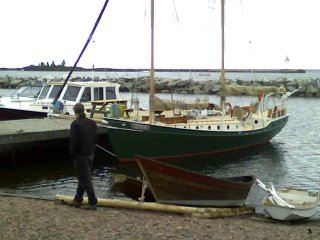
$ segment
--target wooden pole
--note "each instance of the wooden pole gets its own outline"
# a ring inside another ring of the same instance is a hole
[[[178,214],[187,214],[196,217],[204,218],[227,217],[234,216],[244,214],[252,213],[252,209],[246,207],[228,208],[202,208],[182,206],[162,204],[154,202],[144,202],[132,201],[116,199],[104,199],[98,198],[98,206],[102,207],[125,208],[130,209],[147,210],[165,212],[173,213]],[[72,202],[74,198],[71,196],[62,195],[56,194],[56,202],[64,203],[67,204]],[[88,203],[88,198],[84,197],[83,205]]]
[[[225,40],[224,25],[225,13],[224,9],[225,5],[225,0],[221,0],[221,65],[220,84],[220,95],[221,99],[220,101],[220,105],[224,113],[226,96],[225,87],[225,75],[224,56]]]
[[[151,57],[150,76],[150,83],[149,108],[149,123],[152,124],[154,120],[153,100],[153,98],[155,94],[154,84],[155,86],[154,77],[154,0],[151,0]]]

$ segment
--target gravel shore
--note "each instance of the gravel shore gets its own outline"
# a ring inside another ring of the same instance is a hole
[[[320,222],[317,218],[297,223],[283,223],[271,220],[254,214],[228,218],[206,219],[192,218],[188,216],[179,215],[147,211],[109,208],[99,207],[97,211],[91,211],[73,208],[66,205],[56,204],[52,201],[14,197],[0,196],[1,203],[0,220],[0,239],[33,239],[118,239],[211,239],[298,239],[320,239]]]

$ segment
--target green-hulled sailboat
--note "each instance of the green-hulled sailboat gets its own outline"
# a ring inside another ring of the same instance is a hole
[[[221,101],[219,106],[206,103],[197,102],[193,104],[162,100],[155,96],[154,83],[154,60],[153,56],[154,48],[154,0],[151,0],[151,56],[150,85],[149,112],[137,110],[131,112],[130,116],[119,114],[111,114],[112,117],[105,117],[102,126],[108,128],[108,136],[115,154],[121,162],[135,161],[136,154],[161,160],[181,158],[212,154],[255,146],[267,142],[280,132],[287,122],[289,117],[286,106],[286,100],[289,94],[281,92],[282,89],[276,89],[276,93],[267,93],[259,89],[259,96],[256,103],[248,106],[232,106],[225,101],[228,90],[225,84],[224,55],[224,0],[221,0],[221,11],[222,59],[220,79],[221,83]],[[278,96],[279,102],[274,101],[274,95]],[[271,98],[274,105],[269,105]]]

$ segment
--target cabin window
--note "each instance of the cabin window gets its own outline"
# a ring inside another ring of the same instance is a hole
[[[107,100],[112,99],[116,99],[116,97],[115,88],[113,87],[107,87],[105,88],[106,98]]]
[[[211,126],[208,126],[208,130],[211,130]]]
[[[64,95],[63,100],[74,101],[76,101],[78,95],[80,90],[80,87],[70,86],[69,85]]]
[[[94,100],[101,100],[105,99],[103,97],[103,87],[98,87],[100,88],[94,88]]]
[[[21,92],[19,94],[20,97],[30,97],[37,96],[39,93],[41,89],[41,87],[33,86],[29,86],[27,87]]]
[[[55,87],[54,85],[50,93],[49,98],[55,98],[58,93],[62,87],[62,86],[55,85]]]
[[[45,99],[51,86],[44,86],[42,90],[40,96],[39,94],[39,99]]]
[[[80,102],[90,102],[91,100],[91,89],[87,87],[84,89],[84,90],[83,94],[80,100]]]

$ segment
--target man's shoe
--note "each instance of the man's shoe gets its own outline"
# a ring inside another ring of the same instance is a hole
[[[67,204],[68,205],[72,207],[79,208],[81,207],[82,203],[75,200],[73,200],[73,201]]]
[[[89,204],[84,206],[83,205],[82,209],[87,210],[97,210],[97,205],[91,205]]]

